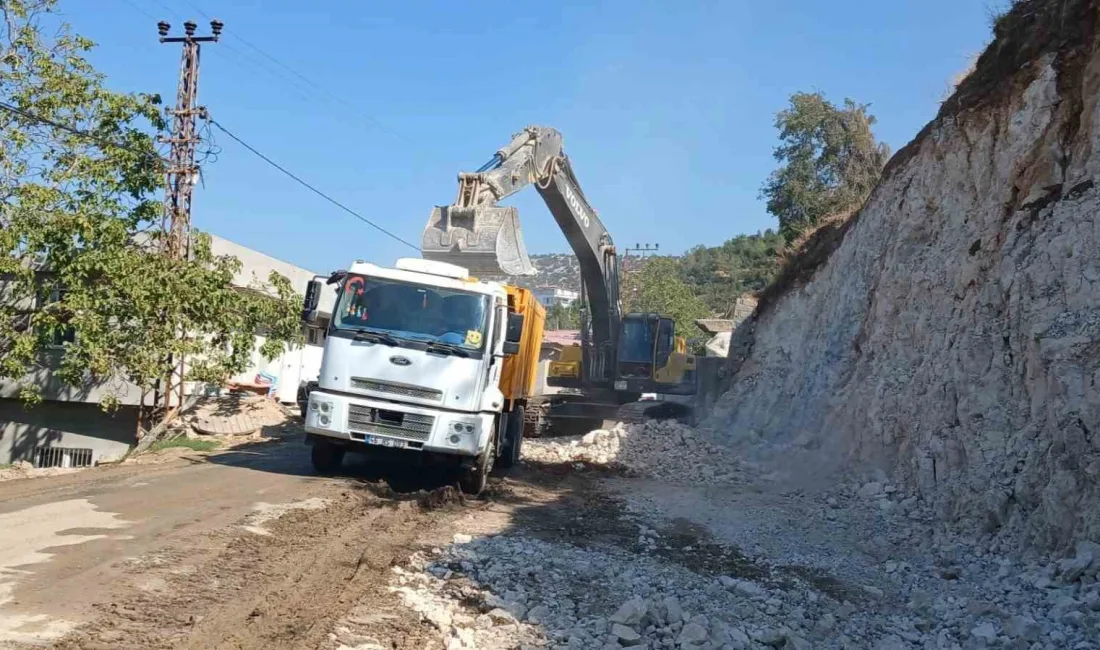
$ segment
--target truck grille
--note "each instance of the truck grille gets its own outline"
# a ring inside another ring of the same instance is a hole
[[[362,390],[368,390],[393,394],[414,398],[438,401],[442,399],[442,391],[399,383],[352,377],[351,382],[352,387]]]
[[[390,436],[418,441],[425,441],[429,438],[435,417],[427,415],[420,415],[356,405],[349,407],[348,426],[350,430],[362,433]]]

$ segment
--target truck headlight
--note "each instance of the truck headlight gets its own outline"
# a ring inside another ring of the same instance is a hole
[[[480,428],[480,421],[456,420],[451,422],[447,426],[447,442],[454,446],[458,446],[464,444],[464,438],[476,435]]]
[[[329,426],[332,421],[332,415],[334,410],[334,406],[332,402],[310,397],[309,410],[315,415],[317,423],[321,426],[325,427]]]
[[[452,430],[456,433],[460,433],[472,434],[477,428],[477,423],[473,422],[459,421],[452,422]]]

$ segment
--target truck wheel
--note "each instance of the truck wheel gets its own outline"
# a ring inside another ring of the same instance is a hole
[[[496,440],[491,440],[485,450],[472,467],[464,469],[459,481],[459,485],[463,492],[472,496],[477,496],[484,490],[487,484],[488,478],[493,466],[493,460]]]
[[[516,407],[507,419],[507,423],[504,442],[501,455],[498,461],[501,468],[506,470],[515,466],[520,461],[525,424],[523,407]]]
[[[345,453],[345,449],[332,443],[319,439],[314,441],[311,452],[311,460],[315,471],[321,474],[331,474],[336,472],[340,469],[343,459]]]

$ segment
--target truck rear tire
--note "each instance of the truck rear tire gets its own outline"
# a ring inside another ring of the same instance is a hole
[[[321,439],[316,439],[313,444],[311,452],[311,458],[312,464],[316,472],[326,475],[336,473],[341,467],[345,453],[345,448]]]
[[[498,460],[499,466],[505,470],[512,469],[519,461],[521,456],[525,425],[525,414],[524,407],[517,407],[508,415],[504,441],[501,455]]]

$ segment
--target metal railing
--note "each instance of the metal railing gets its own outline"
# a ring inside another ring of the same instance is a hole
[[[46,446],[34,448],[33,465],[37,468],[52,468],[56,467],[67,468],[92,467],[93,463],[93,450],[89,448],[70,448]]]

